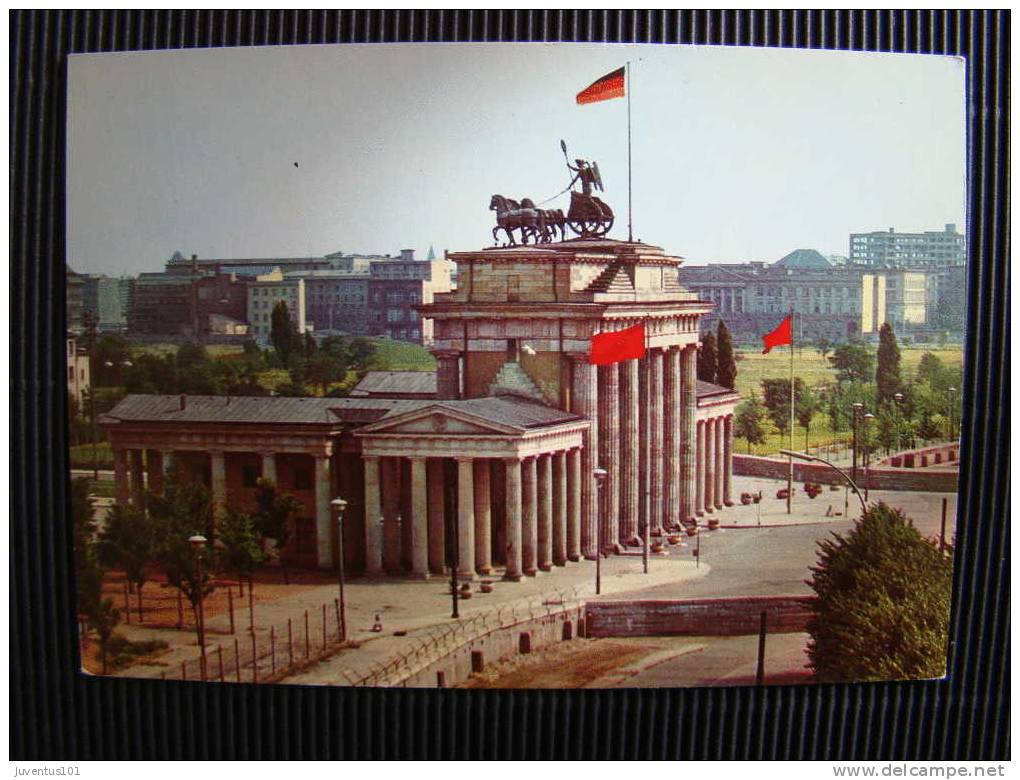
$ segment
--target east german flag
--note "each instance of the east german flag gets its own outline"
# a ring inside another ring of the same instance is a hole
[[[764,345],[763,354],[767,354],[774,347],[785,345],[792,345],[792,315],[789,315],[771,332],[763,336],[763,343]]]
[[[602,77],[576,95],[576,102],[580,105],[602,101],[625,96],[625,68],[621,67]]]
[[[592,336],[589,363],[595,365],[608,365],[633,359],[642,358],[645,354],[645,332],[643,323],[623,330],[599,333]]]

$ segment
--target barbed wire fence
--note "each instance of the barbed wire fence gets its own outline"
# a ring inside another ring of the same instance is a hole
[[[307,609],[296,619],[289,617],[285,624],[256,627],[239,628],[232,636],[206,634],[206,649],[196,657],[184,660],[160,674],[163,679],[233,682],[273,682],[286,677],[330,656],[347,643],[344,637],[345,627],[338,598],[314,608]]]

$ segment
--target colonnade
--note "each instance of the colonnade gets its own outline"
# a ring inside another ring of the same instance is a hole
[[[222,514],[228,506],[226,451],[214,449],[202,450],[182,450],[135,448],[124,446],[113,446],[115,497],[118,504],[143,507],[145,489],[154,492],[161,492],[165,477],[176,457],[194,453],[207,458],[210,471],[209,486],[215,513]],[[323,449],[313,452],[305,451],[285,454],[308,456],[313,466],[312,483],[316,532],[317,564],[321,567],[332,566],[333,524],[331,502],[333,495],[330,456]],[[277,456],[281,453],[273,451],[253,452],[261,458],[260,476],[278,484]]]
[[[491,575],[495,563],[505,565],[505,578],[514,581],[581,559],[582,531],[583,448],[576,447],[537,455],[491,458],[363,455],[365,490],[365,562],[367,575],[395,574],[407,571],[420,578],[447,571],[448,550],[455,550],[459,578]],[[447,512],[456,508],[456,540],[448,540]],[[450,462],[455,464],[456,480],[447,477]],[[494,488],[500,488],[497,500]]]

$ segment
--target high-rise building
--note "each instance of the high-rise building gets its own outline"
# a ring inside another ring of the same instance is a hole
[[[849,239],[850,263],[859,265],[902,268],[949,267],[964,265],[966,260],[966,247],[965,236],[956,231],[956,224],[946,224],[943,231],[929,231],[921,233],[897,233],[894,228],[883,231],[851,234]]]

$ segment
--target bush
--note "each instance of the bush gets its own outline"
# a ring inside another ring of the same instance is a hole
[[[832,540],[819,541],[820,555],[810,584],[818,596],[816,614],[807,627],[811,638],[808,647],[810,663],[821,682],[940,678],[945,674],[952,581],[952,557],[940,552],[936,541],[924,539],[901,512],[881,503],[872,507],[845,538],[835,533]]]

